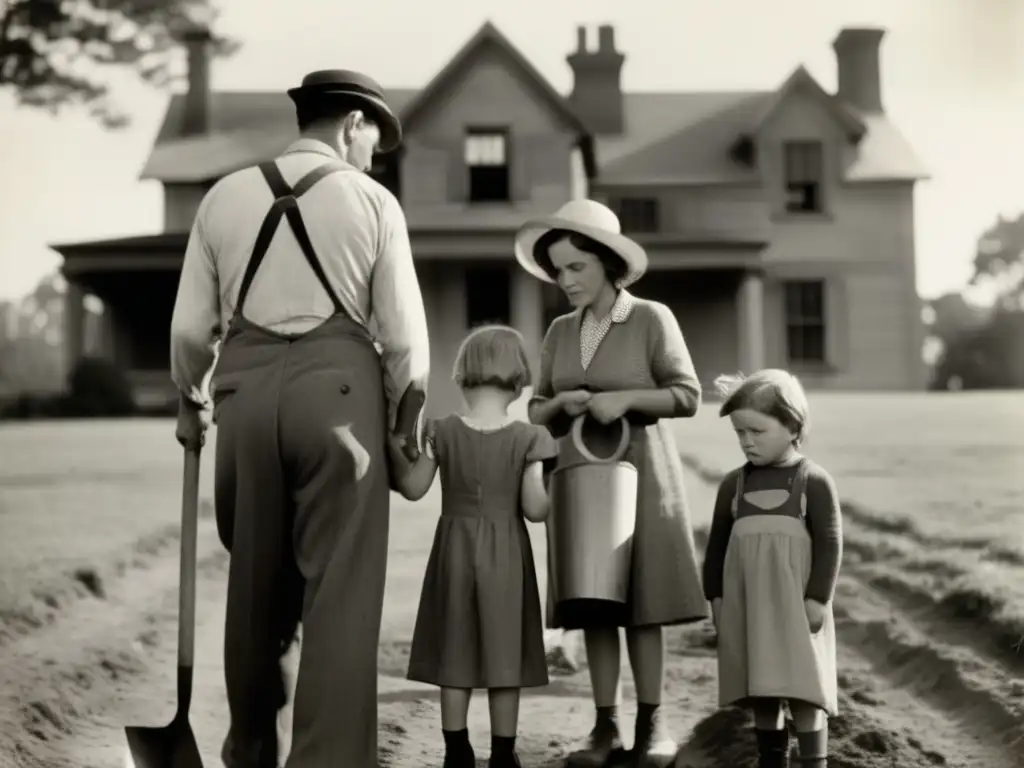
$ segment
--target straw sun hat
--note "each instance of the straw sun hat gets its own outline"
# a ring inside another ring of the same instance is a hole
[[[619,220],[615,213],[603,204],[587,199],[572,200],[562,206],[554,215],[531,220],[522,225],[516,234],[514,248],[516,259],[527,272],[546,282],[555,282],[536,261],[535,248],[538,240],[548,232],[555,229],[581,234],[608,247],[620,257],[627,266],[627,274],[617,285],[623,289],[641,278],[648,267],[648,258],[644,248],[630,238],[622,234]]]

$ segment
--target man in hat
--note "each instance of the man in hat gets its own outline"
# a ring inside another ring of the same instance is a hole
[[[384,590],[389,520],[388,429],[405,441],[411,454],[430,369],[425,317],[404,215],[395,197],[365,173],[375,152],[393,150],[401,141],[400,125],[374,80],[353,71],[311,73],[292,91],[301,137],[275,161],[232,173],[218,182],[201,201],[188,243],[171,327],[171,370],[186,405],[199,400],[198,388],[215,357],[210,343],[222,337],[211,386],[217,435],[215,482],[216,519],[221,539],[230,552],[224,661],[231,724],[222,755],[228,768],[274,768],[277,764],[276,716],[285,699],[279,662],[302,620],[303,638],[293,714],[293,737],[288,766],[376,767],[376,663]],[[177,436],[184,445],[201,445],[203,428],[196,405]]]

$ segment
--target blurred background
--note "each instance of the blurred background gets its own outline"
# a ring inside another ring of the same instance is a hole
[[[199,197],[221,174],[275,155],[293,138],[291,106],[282,92],[313,68],[362,68],[382,83],[409,126],[401,152],[380,159],[373,173],[396,192],[407,212],[436,350],[435,407],[449,409],[458,398],[446,380],[453,346],[465,328],[491,319],[516,324],[535,346],[548,319],[562,309],[557,296],[516,283],[510,234],[524,218],[585,194],[609,203],[652,254],[653,274],[635,290],[675,308],[702,377],[761,364],[798,368],[811,388],[836,390],[965,390],[1024,386],[1024,312],[1021,305],[1024,250],[1024,67],[1021,50],[1022,4],[1008,0],[963,1],[714,3],[519,3],[345,4],[303,0],[287,7],[197,0],[64,3],[46,0],[7,0],[0,18],[0,161],[6,181],[0,231],[0,405],[7,416],[159,412],[172,400],[167,377],[167,328],[183,245]],[[104,403],[67,400],[73,384],[83,391],[109,390]],[[211,30],[212,41],[188,36],[196,28]]]

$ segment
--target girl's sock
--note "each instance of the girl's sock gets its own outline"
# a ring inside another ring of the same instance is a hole
[[[789,740],[789,733],[786,729],[770,730],[755,729],[759,756],[759,768],[787,768],[788,764]]]
[[[827,754],[828,730],[827,723],[825,727],[817,731],[797,734],[799,753],[797,760],[801,768],[825,768],[827,764]]]
[[[442,730],[445,746],[445,753],[444,768],[472,768],[475,764],[475,755],[469,740],[468,729],[463,729],[456,731]]]

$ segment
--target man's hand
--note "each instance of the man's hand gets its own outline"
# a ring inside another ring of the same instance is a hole
[[[176,429],[176,439],[188,451],[198,453],[205,443],[205,437],[206,425],[202,418],[202,406],[196,403],[182,392],[179,398],[178,415]]]
[[[823,626],[825,615],[825,607],[819,602],[809,598],[804,600],[805,611],[810,627],[811,634],[814,634],[821,630]]]
[[[591,399],[592,394],[585,390],[572,390],[561,392],[556,396],[560,403],[564,412],[573,417],[583,414],[587,409],[587,405]]]

